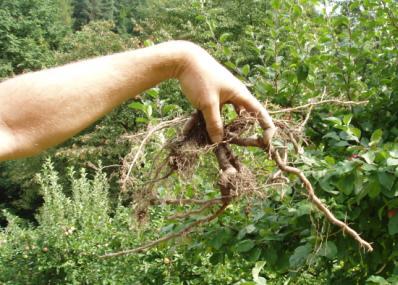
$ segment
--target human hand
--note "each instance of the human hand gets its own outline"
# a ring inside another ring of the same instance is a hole
[[[242,82],[235,77],[224,67],[203,49],[191,43],[189,50],[186,56],[184,62],[179,69],[177,78],[180,80],[181,87],[184,94],[193,106],[202,112],[206,122],[206,128],[213,143],[217,143],[223,140],[223,123],[221,118],[220,109],[225,103],[232,103],[238,111],[244,109],[253,115],[257,117],[261,126],[264,130],[263,136],[265,145],[270,146],[272,138],[276,130],[271,118],[266,110],[258,100],[253,96]]]

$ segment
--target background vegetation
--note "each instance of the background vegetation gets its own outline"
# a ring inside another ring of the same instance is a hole
[[[5,284],[335,284],[398,284],[398,217],[396,213],[398,206],[398,3],[392,0],[357,0],[335,1],[299,0],[184,0],[18,0],[12,1],[0,0],[0,79],[84,58],[135,48],[170,39],[186,39],[200,44],[246,83],[255,96],[275,109],[305,104],[315,99],[370,100],[366,106],[346,108],[324,105],[315,109],[306,127],[308,144],[303,155],[290,158],[311,180],[317,193],[339,218],[345,220],[373,244],[374,252],[365,254],[354,242],[325,221],[301,193],[301,185],[294,179],[283,189],[265,189],[266,199],[233,204],[221,218],[191,235],[138,254],[106,260],[99,259],[98,255],[137,246],[146,241],[176,230],[181,226],[177,221],[164,219],[173,213],[167,205],[151,208],[151,221],[142,227],[137,224],[131,210],[137,204],[120,194],[119,167],[109,167],[120,163],[132,146],[122,135],[143,130],[150,124],[192,111],[174,82],[168,82],[141,96],[136,104],[127,103],[78,136],[38,157],[0,163],[0,216],[2,227],[0,234],[0,283]],[[215,162],[206,162],[187,183],[176,178],[167,187],[178,196],[183,189],[211,197],[219,192],[213,180]],[[151,169],[155,151],[162,138],[158,137],[133,173],[139,180]],[[261,170],[273,171],[275,167],[262,155],[253,151],[240,154]]]

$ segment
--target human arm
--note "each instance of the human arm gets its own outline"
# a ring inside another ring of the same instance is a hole
[[[167,79],[176,78],[180,81],[183,92],[194,107],[203,112],[209,134],[215,143],[222,139],[222,124],[220,114],[220,105],[229,102],[243,107],[259,116],[262,125],[268,133],[268,143],[271,139],[275,128],[267,112],[261,105],[248,91],[244,85],[200,47],[186,41],[172,41],[147,48],[120,53],[77,62],[54,68],[22,75],[5,81],[0,84],[0,161],[33,155],[62,142],[76,134],[125,101]]]

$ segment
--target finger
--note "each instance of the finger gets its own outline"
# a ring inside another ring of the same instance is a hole
[[[240,116],[241,116],[243,110],[244,110],[243,106],[236,104],[232,104],[234,107],[235,111],[239,117]]]
[[[263,138],[263,142],[264,142],[266,146],[270,146],[271,144],[272,139],[277,129],[274,126],[273,128],[269,128],[265,130],[264,129]]]
[[[234,97],[234,104],[238,104],[243,106],[246,110],[256,116],[261,126],[264,130],[263,136],[263,140],[266,146],[271,146],[271,142],[274,135],[276,131],[276,128],[272,120],[272,119],[263,105],[248,91],[245,86],[238,95]]]
[[[212,142],[215,143],[221,142],[223,138],[223,125],[219,108],[219,104],[218,102],[214,102],[210,104],[208,104],[203,108],[201,110],[206,123],[206,128]]]
[[[233,99],[233,104],[242,106],[249,112],[253,115],[257,117],[262,128],[264,129],[275,128],[274,123],[273,125],[272,119],[266,110],[263,106],[247,89],[248,88],[242,88],[242,89]]]

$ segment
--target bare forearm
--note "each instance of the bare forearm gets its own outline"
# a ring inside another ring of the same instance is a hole
[[[226,103],[231,103],[239,108],[243,108],[257,116],[262,126],[266,130],[264,136],[265,144],[269,144],[275,131],[272,120],[263,106],[250,93],[244,85],[202,48],[189,42],[176,41],[157,45],[152,47],[79,62],[60,67],[24,75],[11,79],[0,84],[0,160],[11,159],[32,155],[67,139],[82,130],[126,100],[155,85],[164,80],[175,77],[179,80],[184,94],[193,106],[203,112],[206,123],[207,130],[213,143],[223,139],[223,125],[219,108]]]
[[[44,149],[62,142],[85,128],[126,100],[157,84],[162,81],[177,76],[180,68],[183,64],[188,43],[180,42],[170,42],[148,48],[111,55],[74,63],[59,67],[16,77],[0,84],[0,132],[6,133],[4,128],[8,128],[14,138],[12,147],[16,149],[10,158],[32,155]]]

